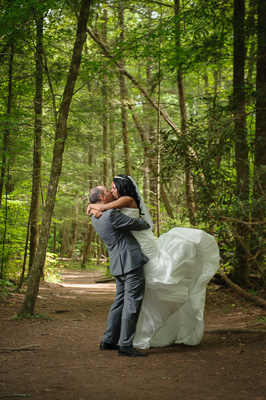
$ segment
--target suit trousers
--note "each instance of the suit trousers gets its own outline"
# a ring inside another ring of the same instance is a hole
[[[118,344],[121,346],[132,346],[133,341],[136,331],[136,327],[145,290],[145,280],[143,267],[140,267],[129,272],[129,273],[115,277],[116,281],[116,294],[115,299],[110,309],[107,320],[106,329],[103,338],[104,342],[112,344]]]

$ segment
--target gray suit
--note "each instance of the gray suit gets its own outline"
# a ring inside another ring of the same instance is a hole
[[[116,344],[119,342],[120,346],[132,346],[133,338],[135,334],[137,322],[144,294],[145,282],[143,266],[149,259],[141,253],[140,247],[137,241],[129,230],[140,230],[150,228],[149,224],[141,218],[137,219],[126,216],[117,211],[112,209],[104,212],[102,216],[98,219],[92,216],[92,223],[96,231],[105,243],[110,257],[110,273],[116,277],[116,296],[108,315],[106,329],[103,339],[105,343]]]

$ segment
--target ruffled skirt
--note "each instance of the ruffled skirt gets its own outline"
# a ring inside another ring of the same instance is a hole
[[[136,333],[133,343],[134,347],[145,349],[152,347],[161,347],[176,343],[182,343],[188,345],[196,345],[201,341],[204,331],[204,313],[206,290],[206,285],[218,270],[219,264],[219,249],[214,237],[200,230],[185,228],[174,228],[157,239],[148,236],[146,231],[132,232],[141,245],[143,253],[149,257],[149,261],[145,266],[146,289],[138,321]],[[150,247],[145,246],[149,243]]]

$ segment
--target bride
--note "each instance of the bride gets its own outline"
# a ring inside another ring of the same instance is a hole
[[[204,331],[204,312],[206,289],[207,284],[217,271],[219,266],[219,249],[214,237],[201,230],[188,228],[173,228],[156,239],[151,229],[132,233],[138,241],[144,254],[150,259],[144,267],[145,278],[146,282],[145,293],[137,325],[136,333],[132,346],[142,349],[167,346],[174,343],[190,345],[196,345],[201,341]],[[90,204],[87,213],[94,213],[94,209],[102,211],[113,208],[120,209],[121,213],[137,218],[141,215],[152,226],[152,220],[135,182],[132,178],[125,175],[118,175],[113,179],[111,192],[115,201],[105,204]]]

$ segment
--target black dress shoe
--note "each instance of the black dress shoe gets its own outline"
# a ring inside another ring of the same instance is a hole
[[[120,346],[118,350],[118,355],[121,356],[136,357],[143,356],[147,356],[148,354],[146,353],[137,351],[136,349],[131,346],[126,347]]]
[[[115,344],[113,344],[107,343],[102,341],[100,344],[100,349],[101,351],[108,350],[118,350],[119,348],[119,346]]]

